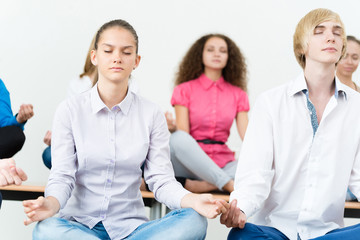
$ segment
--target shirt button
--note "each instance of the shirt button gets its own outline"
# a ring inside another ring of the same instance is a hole
[[[109,179],[107,179],[107,183],[111,183],[111,180]]]
[[[312,111],[309,111],[309,114],[312,115]]]

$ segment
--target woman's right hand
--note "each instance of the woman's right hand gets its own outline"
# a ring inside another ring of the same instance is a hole
[[[34,222],[40,221],[51,217],[56,214],[59,210],[60,209],[60,205],[57,199],[56,198],[51,196],[46,198],[45,198],[41,196],[37,199],[33,200],[27,200],[23,201],[24,211],[27,215],[27,219],[25,220],[24,221],[24,225],[28,225]]]

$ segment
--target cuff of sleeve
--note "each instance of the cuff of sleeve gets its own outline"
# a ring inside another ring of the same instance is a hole
[[[61,194],[59,191],[53,190],[46,188],[45,193],[45,197],[51,196],[56,198],[58,201],[60,205],[60,209],[61,209],[65,206],[66,202],[66,199],[64,198],[64,194]]]
[[[165,191],[167,192],[166,194],[167,196],[171,196],[171,200],[170,198],[167,198],[167,202],[165,204],[171,209],[180,209],[181,207],[181,202],[184,196],[190,193],[190,192],[182,187],[180,183],[176,182],[172,183],[171,183],[168,189],[168,190],[171,189],[171,191]]]
[[[23,123],[19,123],[16,118],[18,114],[16,114],[13,119],[14,125],[18,126],[23,130],[24,130],[24,126],[27,121],[26,121]]]
[[[238,196],[237,196],[236,192],[232,192],[230,196],[230,202],[235,199],[237,200],[237,207],[240,208],[241,211],[244,212],[247,217],[248,218],[252,216],[257,210],[254,204],[249,201]]]

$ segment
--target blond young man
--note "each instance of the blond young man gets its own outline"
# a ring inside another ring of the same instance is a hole
[[[287,84],[268,91],[261,95],[255,104],[244,141],[235,179],[235,190],[231,195],[231,203],[227,212],[221,216],[221,223],[233,228],[230,233],[228,239],[348,239],[357,239],[360,234],[360,225],[344,228],[343,217],[344,203],[348,184],[351,191],[360,198],[360,125],[356,124],[360,118],[358,107],[360,103],[360,95],[340,82],[335,75],[336,64],[344,56],[346,49],[346,37],[343,24],[338,14],[326,9],[315,9],[302,18],[298,24],[294,36],[294,49],[295,55],[304,72],[297,78]],[[245,222],[251,216],[254,224]]]

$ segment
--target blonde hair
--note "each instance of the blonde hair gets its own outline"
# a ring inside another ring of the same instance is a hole
[[[97,67],[91,63],[91,51],[95,49],[95,36],[94,36],[91,43],[89,48],[88,51],[84,66],[83,71],[79,76],[81,78],[85,76],[92,76],[94,73],[94,80],[93,78],[92,83],[93,87],[97,82],[98,80]]]
[[[319,8],[311,11],[302,18],[299,22],[296,28],[293,38],[293,45],[295,56],[300,66],[304,69],[306,64],[305,53],[307,51],[308,45],[309,37],[314,33],[315,27],[324,22],[329,21],[334,21],[340,24],[342,28],[342,33],[343,46],[340,59],[344,56],[346,52],[346,48],[347,44],[345,31],[343,22],[341,21],[340,16],[336,13],[327,9]]]

